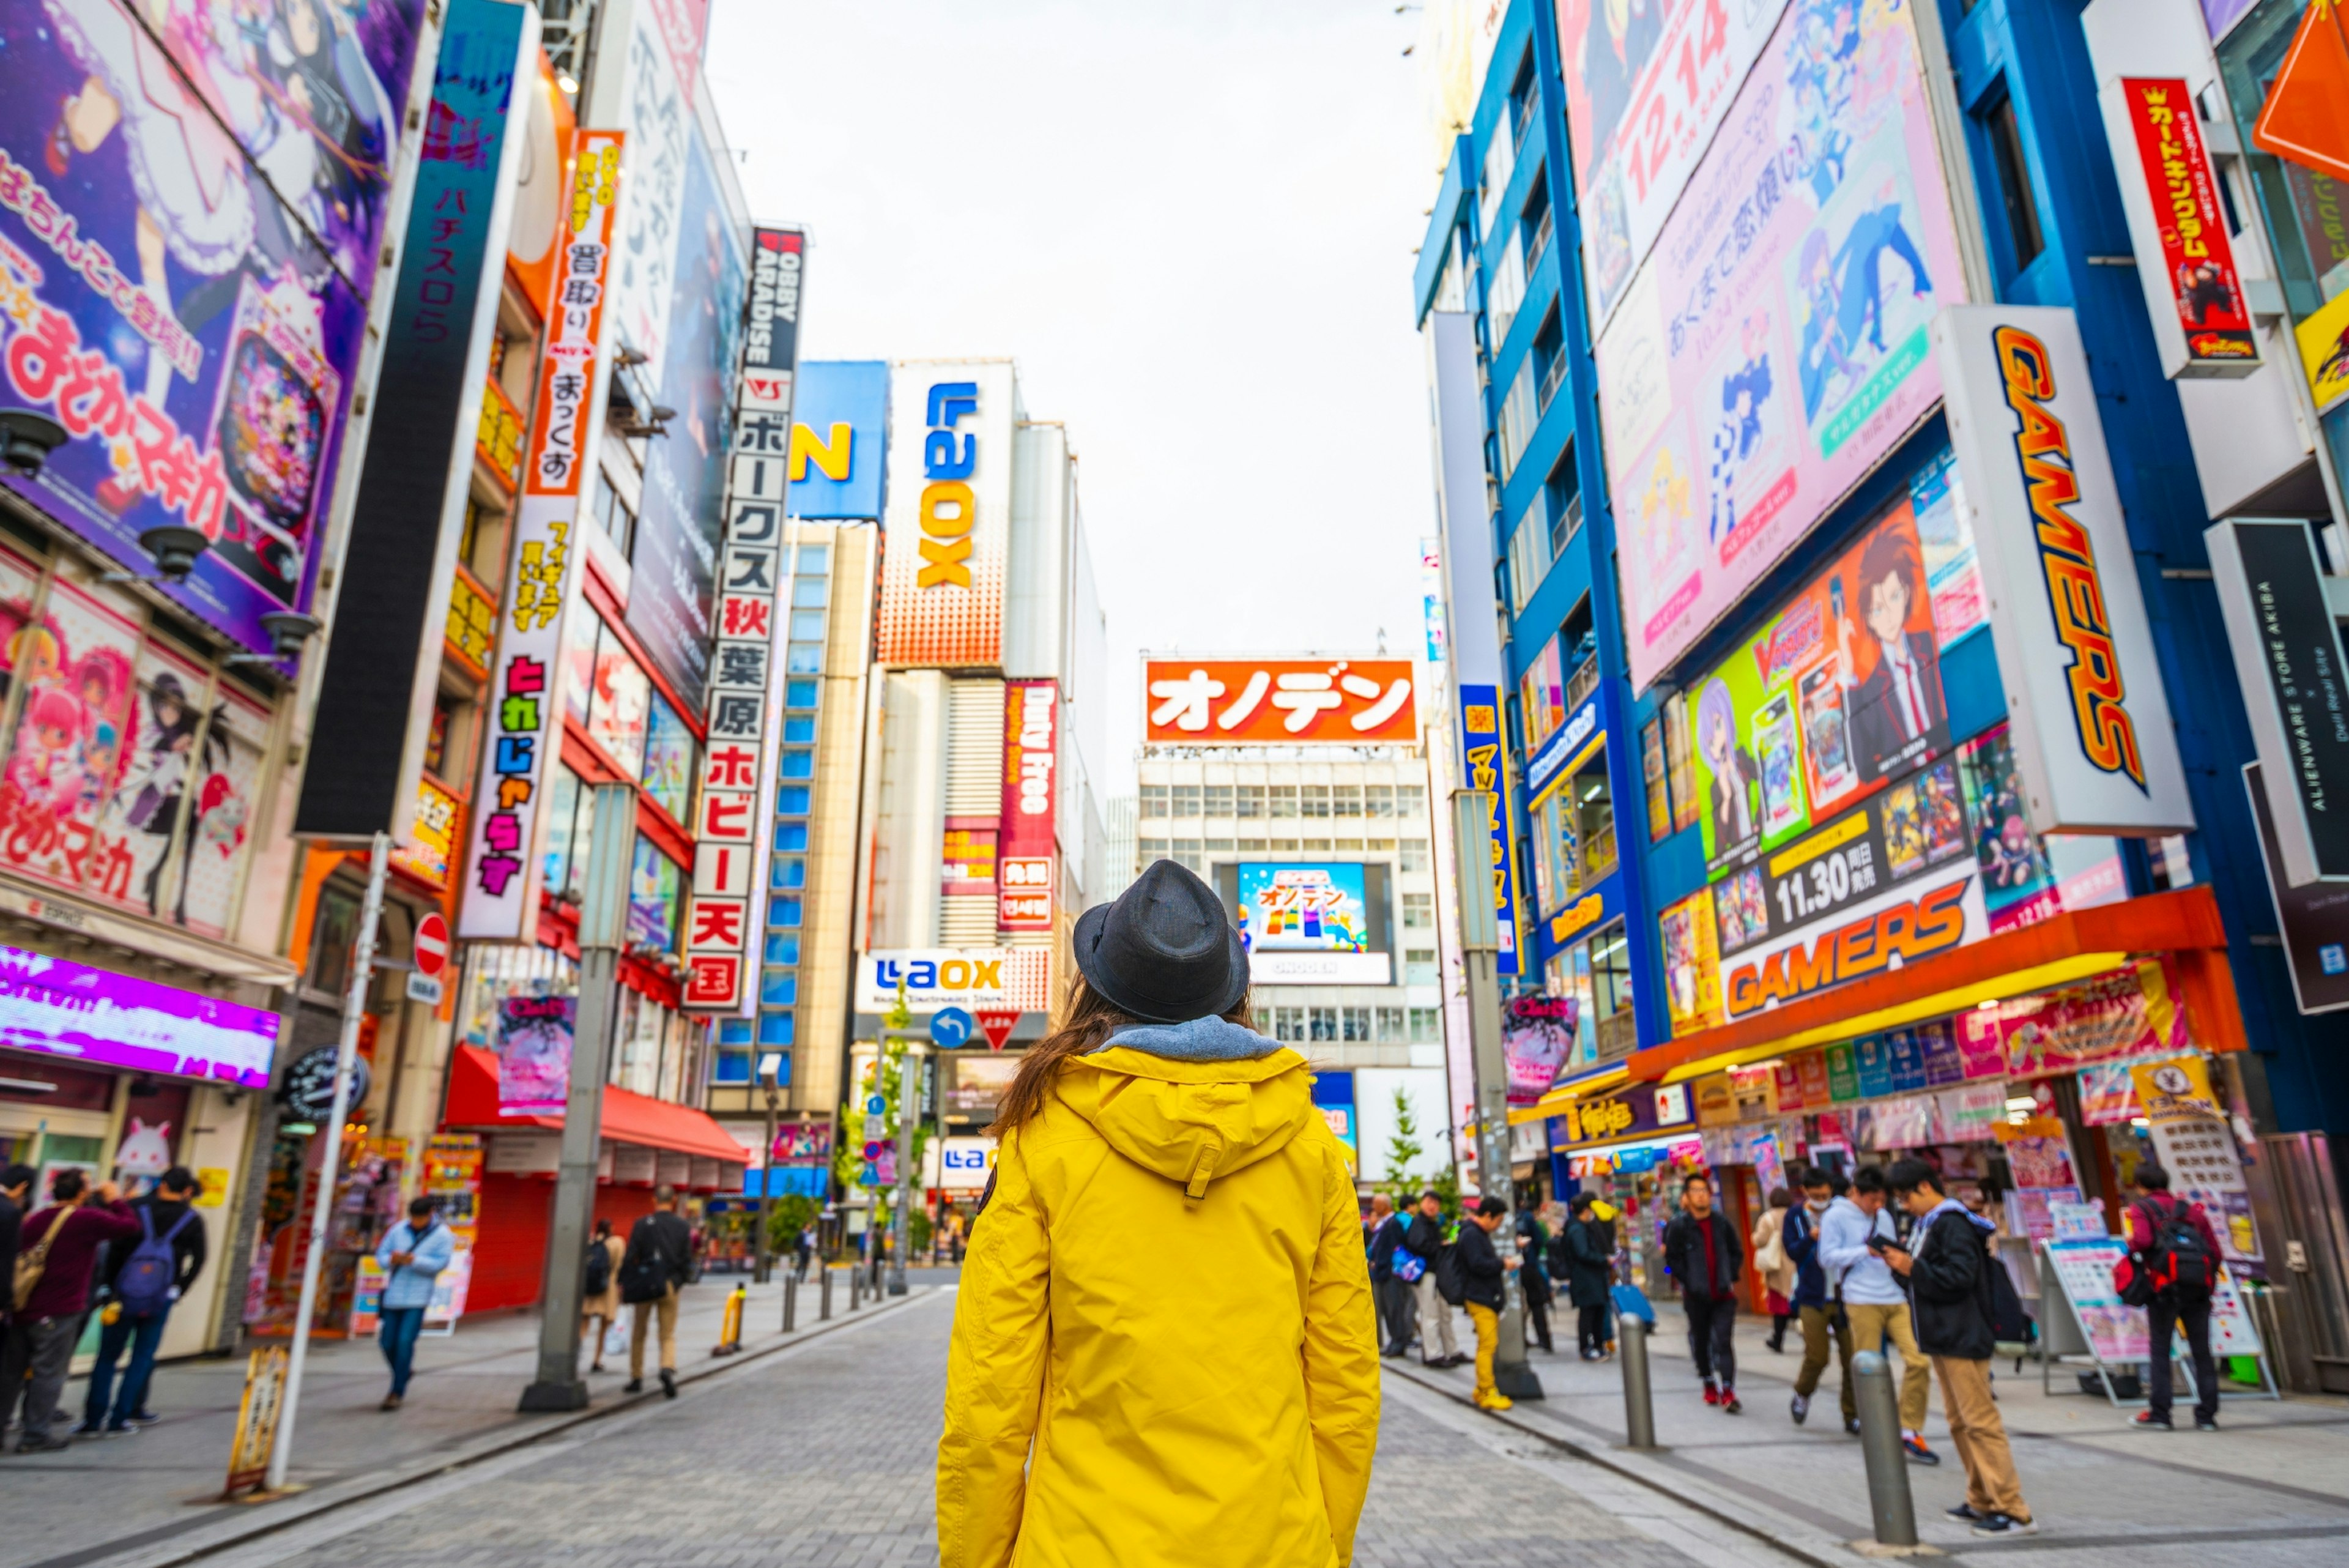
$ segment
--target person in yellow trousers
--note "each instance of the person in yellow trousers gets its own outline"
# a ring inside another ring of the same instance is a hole
[[[1335,1568],[1350,1563],[1376,1442],[1380,1399],[1376,1328],[1353,1183],[1341,1149],[1311,1099],[1307,1060],[1247,1027],[1248,957],[1214,890],[1177,863],[1159,860],[1116,903],[1086,911],[1072,931],[1077,981],[1057,1031],[1027,1054],[998,1112],[998,1166],[971,1223],[955,1312],[936,1489],[940,1568],[1143,1568],[1209,1563]]]
[[[1509,1214],[1506,1201],[1491,1196],[1481,1199],[1468,1223],[1463,1226],[1454,1243],[1464,1292],[1464,1305],[1475,1330],[1476,1344],[1475,1404],[1491,1412],[1508,1409],[1515,1402],[1498,1392],[1493,1369],[1498,1343],[1498,1320],[1506,1300],[1506,1274],[1520,1265],[1516,1255],[1503,1256],[1489,1239]]]

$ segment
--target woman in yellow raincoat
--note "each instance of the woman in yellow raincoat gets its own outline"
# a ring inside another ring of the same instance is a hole
[[[1027,1056],[994,1124],[1001,1155],[971,1232],[956,1307],[936,1490],[941,1568],[1335,1568],[1349,1563],[1375,1446],[1379,1407],[1376,1331],[1353,1182],[1342,1151],[1311,1101],[1306,1059],[1247,1027],[1247,956],[1213,889],[1175,862],[1158,861],[1116,903],[1087,911],[1072,933],[1079,980],[1061,1027]]]

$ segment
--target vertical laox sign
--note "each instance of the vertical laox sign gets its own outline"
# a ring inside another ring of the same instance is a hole
[[[1978,557],[2033,831],[2152,836],[2191,830],[2194,819],[2084,349],[2070,309],[1998,305],[1947,307],[1932,325],[1952,439]]]
[[[790,572],[783,525],[804,234],[797,231],[755,230],[729,486],[703,774],[697,814],[693,893],[686,936],[687,977],[682,1003],[688,1009],[750,1012],[750,949],[763,926],[756,909],[767,876],[781,679],[773,654],[781,587]]]
[[[916,362],[899,364],[893,376],[891,430],[920,432],[922,485],[896,486],[889,503],[876,637],[877,662],[896,666],[970,667],[998,665],[1001,657],[1005,559],[1009,524],[1014,395],[1009,361]]]
[[[1056,864],[1057,729],[1057,680],[1044,679],[1008,681],[1005,686],[1004,771],[998,838],[998,929],[1001,931],[1047,931],[1052,929]]]
[[[573,137],[573,176],[534,403],[531,453],[513,532],[498,649],[486,706],[487,732],[473,813],[458,935],[464,940],[523,941],[534,934],[539,887],[533,867],[541,817],[540,798],[563,732],[558,677],[564,609],[570,594],[583,486],[601,426],[595,393],[625,134],[583,130]]]
[[[1505,976],[1520,973],[1517,910],[1517,887],[1498,689],[1492,685],[1463,685],[1459,690],[1463,755],[1463,780],[1466,788],[1487,793],[1492,800],[1486,836],[1491,879],[1488,892],[1498,929],[1496,972]],[[1460,847],[1464,872],[1463,899],[1479,895],[1470,879],[1476,858],[1473,846]]]

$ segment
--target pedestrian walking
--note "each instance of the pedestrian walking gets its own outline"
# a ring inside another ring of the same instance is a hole
[[[1907,1281],[1913,1298],[1916,1333],[1940,1386],[1952,1439],[1967,1476],[1967,1501],[1948,1511],[1951,1517],[1970,1522],[1976,1536],[1993,1539],[2036,1534],[2037,1528],[2021,1490],[2008,1440],[1991,1387],[1990,1360],[1996,1347],[1993,1270],[2002,1268],[1989,1250],[1994,1225],[1947,1195],[1930,1166],[1907,1158],[1894,1164],[1886,1180],[1914,1221],[1908,1247],[1893,1244],[1879,1249],[1889,1272]]]
[[[1568,1301],[1578,1311],[1577,1336],[1578,1355],[1585,1362],[1603,1359],[1609,1345],[1607,1328],[1614,1241],[1611,1224],[1597,1217],[1592,1195],[1580,1192],[1571,1201],[1564,1232],[1570,1261],[1567,1284]]]
[[[1682,1179],[1681,1212],[1667,1227],[1663,1246],[1666,1266],[1679,1285],[1688,1320],[1692,1356],[1703,1384],[1703,1402],[1734,1415],[1743,1411],[1735,1393],[1734,1321],[1737,1307],[1736,1288],[1743,1271],[1744,1252],[1735,1227],[1714,1209],[1712,1184],[1706,1175],[1692,1173]]]
[[[1796,1269],[1783,1249],[1783,1230],[1792,1203],[1788,1189],[1781,1187],[1770,1192],[1766,1208],[1756,1219],[1750,1240],[1754,1248],[1754,1266],[1764,1280],[1766,1305],[1774,1325],[1766,1344],[1775,1354],[1785,1350],[1785,1337],[1794,1313],[1791,1300]]]
[[[1371,1236],[1367,1261],[1381,1332],[1382,1357],[1398,1358],[1408,1355],[1413,1324],[1413,1284],[1417,1274],[1425,1270],[1425,1261],[1410,1252],[1402,1242],[1408,1227],[1393,1210],[1392,1200],[1383,1193],[1373,1195],[1371,1203]]]
[[[17,1162],[0,1168],[0,1343],[5,1343],[5,1331],[14,1308],[14,1273],[21,1225],[37,1174],[33,1167]]]
[[[1432,1368],[1448,1368],[1464,1364],[1468,1359],[1458,1348],[1452,1306],[1443,1299],[1438,1287],[1437,1268],[1447,1247],[1441,1197],[1432,1189],[1420,1194],[1417,1209],[1407,1229],[1403,1246],[1424,1264],[1414,1286],[1416,1313],[1423,1364]]]
[[[160,1343],[172,1307],[202,1272],[207,1258],[206,1230],[193,1205],[200,1185],[187,1168],[175,1166],[161,1174],[153,1191],[129,1203],[141,1229],[135,1245],[118,1242],[109,1247],[100,1337],[86,1395],[83,1417],[74,1436],[126,1435],[157,1419],[145,1404]],[[130,1361],[117,1385],[117,1366],[128,1348]]]
[[[1490,1411],[1507,1410],[1515,1402],[1498,1391],[1494,1373],[1498,1343],[1498,1318],[1506,1303],[1506,1275],[1520,1266],[1516,1255],[1504,1257],[1490,1239],[1508,1214],[1508,1205],[1497,1197],[1482,1198],[1454,1242],[1462,1290],[1475,1337],[1475,1385],[1473,1400],[1477,1407]]]
[[[22,1220],[11,1277],[16,1297],[4,1351],[0,1349],[0,1428],[23,1402],[19,1453],[54,1451],[70,1447],[71,1438],[50,1431],[75,1347],[82,1333],[100,1246],[119,1243],[140,1233],[140,1224],[111,1181],[91,1186],[81,1169],[60,1169],[51,1180],[52,1204]]]
[[[1880,1254],[1899,1236],[1888,1207],[1887,1174],[1879,1168],[1868,1165],[1855,1172],[1848,1196],[1831,1205],[1822,1229],[1819,1258],[1837,1285],[1850,1330],[1851,1353],[1881,1352],[1888,1337],[1898,1349],[1903,1365],[1899,1403],[1903,1449],[1911,1461],[1929,1466],[1940,1462],[1923,1438],[1931,1376],[1930,1362],[1918,1345],[1908,1293]]]
[[[1026,1055],[989,1131],[1000,1140],[992,1196],[974,1226],[956,1305],[936,1489],[940,1568],[994,1568],[1008,1563],[1112,1563],[1129,1568],[1213,1562],[1334,1565],[1350,1562],[1377,1438],[1380,1397],[1376,1330],[1351,1170],[1312,1096],[1307,1059],[1249,1027],[1247,954],[1215,891],[1178,863],[1158,860],[1118,899],[1081,915],[1071,936],[1077,977],[1057,1030]]]
[[[626,1249],[607,1217],[596,1219],[583,1261],[582,1330],[590,1345],[591,1372],[603,1372],[603,1352],[608,1332],[618,1320],[620,1308],[619,1271]]]
[[[1821,1226],[1827,1211],[1847,1185],[1843,1178],[1823,1167],[1813,1167],[1795,1177],[1804,1192],[1803,1203],[1790,1207],[1781,1232],[1781,1244],[1795,1269],[1795,1282],[1791,1300],[1805,1350],[1790,1404],[1790,1414],[1796,1426],[1806,1423],[1811,1401],[1828,1362],[1830,1339],[1838,1366],[1841,1413],[1846,1430],[1856,1435],[1858,1429],[1855,1392],[1850,1368],[1851,1332],[1838,1296],[1833,1293],[1821,1257]]]
[[[802,1227],[797,1241],[796,1272],[799,1279],[804,1282],[809,1272],[816,1245],[815,1228],[812,1223]]]
[[[2151,1293],[2146,1305],[2152,1354],[2147,1360],[2149,1407],[2134,1417],[2134,1425],[2167,1430],[2172,1428],[2173,1376],[2171,1350],[2178,1326],[2186,1330],[2197,1391],[2195,1419],[2199,1430],[2216,1430],[2220,1389],[2210,1344],[2210,1312],[2216,1279],[2222,1257],[2217,1236],[2201,1204],[2184,1201],[2171,1192],[2168,1170],[2147,1160],[2137,1165],[2132,1183],[2138,1196],[2123,1210],[2126,1244]]]
[[[1534,1210],[1520,1210],[1516,1219],[1516,1241],[1520,1286],[1533,1338],[1545,1354],[1554,1354],[1548,1310],[1555,1293],[1547,1272],[1548,1230]]]
[[[378,1409],[391,1412],[401,1407],[412,1373],[415,1349],[438,1278],[454,1256],[454,1234],[448,1226],[438,1220],[436,1199],[420,1195],[410,1201],[406,1220],[390,1228],[378,1247],[377,1262],[385,1272],[378,1333],[381,1350],[391,1372],[390,1386]]]
[[[641,1392],[647,1324],[657,1324],[658,1338],[658,1378],[666,1397],[676,1398],[676,1335],[680,1290],[693,1273],[691,1229],[678,1212],[678,1196],[673,1185],[657,1187],[654,1211],[639,1218],[632,1229],[618,1272],[620,1299],[634,1307],[629,1346],[630,1376],[625,1392]]]

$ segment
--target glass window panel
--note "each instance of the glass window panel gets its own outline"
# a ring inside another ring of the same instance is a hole
[[[790,637],[795,640],[821,641],[825,632],[825,615],[822,610],[794,609],[790,615]]]
[[[657,692],[650,694],[641,783],[651,798],[674,819],[681,823],[688,816],[696,766],[696,742],[690,730],[664,699]]]
[[[796,571],[801,574],[823,574],[828,572],[828,544],[803,544],[798,546]]]
[[[1363,814],[1362,790],[1359,784],[1340,784],[1332,786],[1330,792],[1331,815],[1335,817],[1361,817]]]
[[[1236,786],[1235,813],[1237,817],[1246,819],[1262,818],[1266,814],[1265,788],[1261,785],[1244,784]]]
[[[802,857],[775,857],[771,863],[771,886],[777,889],[797,889],[804,887],[806,878],[806,861]]]
[[[1405,1012],[1402,1008],[1382,1006],[1376,1010],[1376,1038],[1382,1041],[1401,1041],[1406,1039]]]
[[[750,1020],[738,1017],[727,1017],[719,1020],[718,1041],[722,1045],[747,1045],[752,1043],[752,1025]]]
[[[804,821],[778,824],[774,833],[773,848],[778,852],[802,851],[807,847],[809,840],[808,826]]]
[[[790,674],[821,674],[823,668],[823,646],[820,641],[803,642],[793,641],[787,645],[786,671]]]
[[[1142,784],[1139,791],[1138,816],[1145,819],[1165,817],[1168,814],[1169,790],[1164,784]]]
[[[810,779],[812,775],[813,753],[810,750],[786,750],[781,753],[780,776],[784,779]]]
[[[775,933],[767,936],[764,942],[764,960],[768,964],[796,965],[800,961],[800,940],[796,935]]]
[[[1372,784],[1363,787],[1367,815],[1378,818],[1392,818],[1394,815],[1394,791],[1391,785]]]
[[[795,897],[776,897],[770,899],[768,924],[772,927],[796,930],[802,923],[802,899]]]
[[[785,968],[767,968],[761,971],[760,1001],[763,1006],[789,1006],[796,1002],[796,970]]]
[[[748,1084],[750,1080],[750,1054],[747,1052],[720,1050],[713,1059],[713,1081],[719,1084]]]
[[[1270,805],[1270,816],[1274,818],[1294,818],[1299,815],[1297,786],[1291,785],[1269,786],[1268,793]]]
[[[1432,893],[1406,893],[1402,896],[1402,924],[1405,929],[1433,929],[1434,920]]]
[[[1400,841],[1400,869],[1405,873],[1424,873],[1430,868],[1430,841],[1423,838],[1406,838]]]
[[[1425,792],[1423,785],[1396,785],[1396,805],[1398,816],[1414,816],[1423,814],[1425,807]]]
[[[787,681],[786,695],[786,706],[794,709],[812,709],[818,705],[818,682],[811,680],[794,680]]]
[[[1194,818],[1203,815],[1201,786],[1194,784],[1175,784],[1171,790],[1171,815],[1176,818]]]
[[[815,738],[815,719],[812,716],[790,716],[784,719],[782,738],[786,743],[812,743]]]
[[[1230,817],[1234,815],[1234,786],[1211,784],[1204,787],[1204,815],[1212,817]]]
[[[805,786],[787,785],[779,789],[776,810],[780,815],[805,815],[810,808],[810,790]]]
[[[1339,1032],[1338,1011],[1335,1007],[1316,1007],[1309,1008],[1309,1036],[1312,1041],[1324,1042],[1336,1041]]]
[[[1428,1043],[1437,1041],[1442,1037],[1438,1009],[1416,1007],[1410,1010],[1410,1031],[1412,1043]]]
[[[763,1046],[789,1046],[794,1043],[794,1014],[789,1012],[762,1012],[759,1019],[759,1044]]]
[[[588,734],[629,776],[641,776],[644,767],[649,710],[653,694],[650,681],[609,628],[603,628],[597,639],[587,718]]]
[[[828,581],[821,577],[800,576],[792,584],[792,603],[796,607],[820,609],[826,605],[828,597]]]

